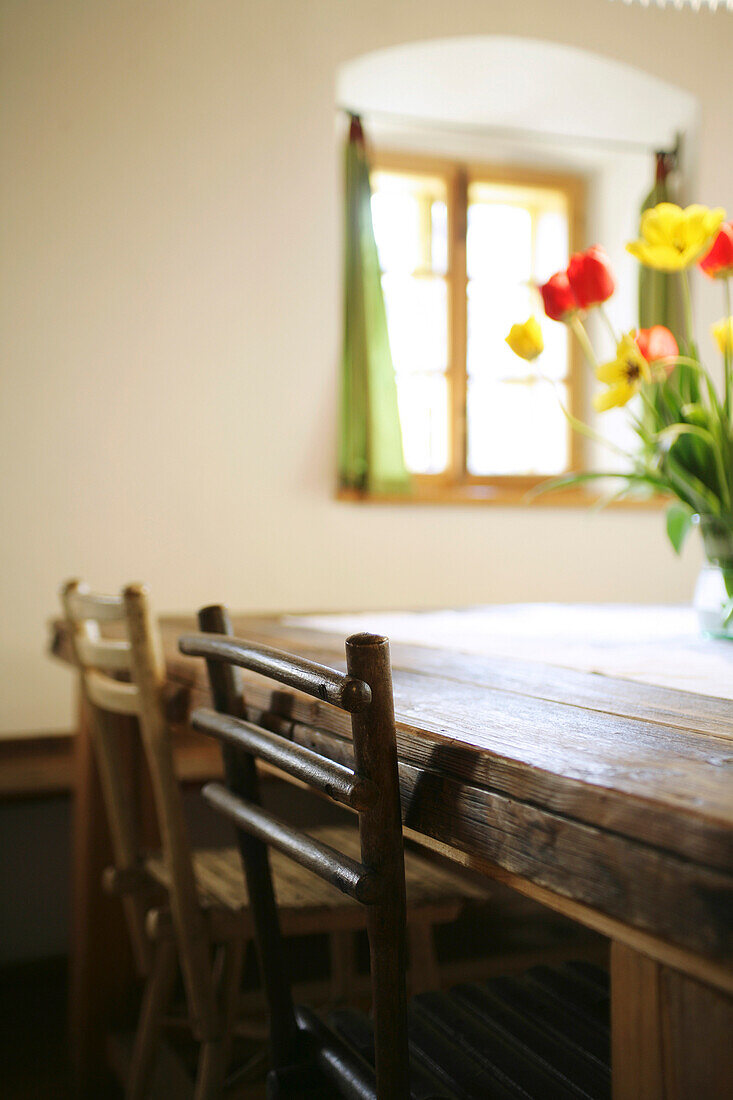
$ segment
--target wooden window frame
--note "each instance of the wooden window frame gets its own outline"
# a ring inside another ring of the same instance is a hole
[[[547,475],[504,475],[482,476],[470,474],[467,469],[467,305],[466,224],[468,187],[473,182],[491,182],[550,188],[565,194],[568,207],[569,252],[578,251],[584,238],[586,202],[586,186],[581,177],[564,173],[537,171],[519,166],[443,158],[379,149],[371,152],[372,171],[394,171],[440,177],[445,180],[447,194],[448,250],[446,277],[449,297],[448,318],[448,350],[449,424],[448,465],[445,471],[435,474],[412,474],[412,492],[405,496],[374,495],[353,490],[341,490],[338,495],[341,499],[416,502],[527,504],[587,504],[594,496],[583,489],[566,490],[527,500],[527,493],[552,478]],[[570,412],[575,416],[581,417],[584,399],[580,351],[571,339],[567,377]],[[583,456],[582,438],[567,424],[569,469],[581,469]]]

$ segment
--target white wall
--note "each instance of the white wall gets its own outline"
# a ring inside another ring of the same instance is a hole
[[[2,368],[0,509],[3,545],[0,728],[11,732],[69,727],[70,675],[44,658],[45,627],[60,579],[77,574],[108,590],[133,577],[149,580],[160,609],[182,609],[220,598],[239,609],[385,607],[544,599],[678,601],[688,599],[699,559],[696,548],[680,564],[666,547],[660,515],[618,512],[598,516],[574,510],[355,506],[333,500],[339,314],[340,160],[333,138],[335,73],[343,62],[370,50],[411,40],[472,33],[525,35],[578,45],[639,66],[690,91],[702,101],[699,201],[733,206],[733,146],[730,141],[731,16],[637,9],[603,0],[529,0],[514,6],[491,0],[118,0],[2,0],[2,78]]]

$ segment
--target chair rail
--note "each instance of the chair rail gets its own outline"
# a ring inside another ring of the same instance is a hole
[[[79,634],[76,643],[76,648],[80,663],[85,668],[94,668],[107,672],[124,671],[128,673],[131,669],[131,652],[129,642],[125,640],[94,638]]]
[[[81,586],[71,590],[67,593],[65,606],[68,617],[74,621],[93,620],[99,622],[110,622],[123,620],[125,616],[124,602],[119,595],[104,595],[90,592],[86,586]]]
[[[191,634],[179,638],[179,649],[184,654],[233,664],[261,674],[352,713],[362,712],[371,702],[371,690],[364,681],[315,662],[265,646],[219,634]]]
[[[253,803],[234,795],[221,783],[209,783],[203,789],[202,794],[206,801],[251,835],[271,845],[298,863],[321,877],[358,902],[368,905],[376,902],[380,895],[380,879],[362,864],[305,834],[298,831],[277,817]]]
[[[321,791],[333,799],[359,811],[374,805],[378,795],[375,785],[344,765],[322,756],[313,750],[293,742],[245,720],[217,712],[208,708],[197,708],[190,717],[191,724],[196,731],[211,735],[251,753]]]
[[[118,714],[137,715],[141,714],[141,706],[140,693],[137,685],[116,680],[101,672],[89,669],[86,673],[86,688],[89,698],[95,705],[103,710]]]

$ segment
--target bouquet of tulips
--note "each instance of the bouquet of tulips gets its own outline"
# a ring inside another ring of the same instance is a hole
[[[551,488],[613,477],[620,486],[619,496],[641,489],[675,498],[667,513],[667,532],[678,553],[693,521],[700,524],[708,559],[723,570],[730,608],[729,617],[733,616],[733,322],[729,281],[733,272],[733,222],[725,223],[725,211],[696,205],[685,208],[664,202],[642,214],[640,238],[626,247],[645,266],[680,276],[684,306],[685,330],[678,341],[669,329],[661,325],[616,335],[602,305],[614,294],[615,281],[606,252],[597,245],[572,257],[566,270],[555,274],[538,288],[547,318],[570,327],[603,388],[593,401],[598,412],[626,405],[639,445],[629,454],[568,413],[573,428],[625,455],[626,470],[575,473],[552,481]],[[712,329],[723,359],[722,387],[700,360],[693,324],[689,269],[695,264],[721,284],[726,314]],[[533,316],[526,323],[512,327],[506,342],[522,359],[533,360],[544,350],[541,327]],[[612,333],[616,351],[612,360],[599,363],[583,322],[589,310],[598,310]]]

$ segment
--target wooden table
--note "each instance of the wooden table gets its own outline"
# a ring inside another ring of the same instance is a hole
[[[664,612],[652,609],[607,612],[590,609],[584,634],[573,609],[525,609],[311,619],[234,617],[235,632],[343,668],[343,637],[352,628],[384,629],[391,636],[403,810],[406,827],[424,842],[612,938],[613,1097],[688,1100],[733,1096],[733,687],[733,647],[663,632],[639,641],[639,625]],[[86,812],[76,818],[75,972],[79,989],[94,971],[94,931],[90,916],[97,902],[99,802],[82,736],[79,802]],[[296,739],[318,729],[323,750],[341,759],[348,750],[348,721],[327,705],[295,695]],[[208,696],[203,665],[177,654],[176,636],[193,626],[191,618],[162,620],[170,683],[197,705]],[[248,677],[248,702],[262,706],[270,688],[256,676]],[[63,657],[65,640],[57,635],[55,649]],[[687,691],[673,685],[688,679]]]

